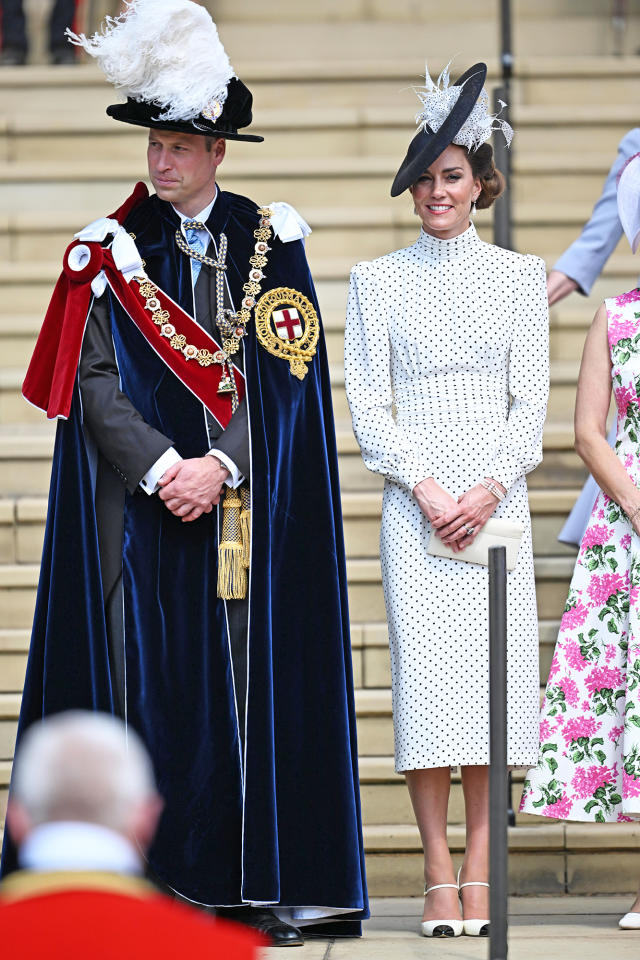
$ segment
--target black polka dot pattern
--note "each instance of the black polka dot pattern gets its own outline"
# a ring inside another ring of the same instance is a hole
[[[413,486],[430,475],[456,498],[486,476],[496,478],[509,492],[493,516],[518,520],[526,526],[515,570],[508,575],[508,763],[524,767],[537,761],[539,700],[538,633],[530,520],[525,475],[542,459],[542,435],[548,392],[548,317],[544,261],[521,255],[482,242],[472,226],[453,240],[440,240],[422,232],[414,245],[367,263],[360,263],[352,270],[345,340],[345,379],[354,428],[367,468],[385,476],[380,551],[390,639],[396,770],[400,771],[463,764],[488,764],[488,571],[482,566],[427,555],[431,527],[412,494]]]

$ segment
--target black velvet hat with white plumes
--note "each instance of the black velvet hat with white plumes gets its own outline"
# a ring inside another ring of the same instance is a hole
[[[237,131],[248,126],[252,121],[252,94],[243,82],[237,78],[231,78],[227,88],[227,96],[219,116],[201,114],[197,117],[189,120],[164,120],[159,116],[163,110],[159,105],[129,98],[123,103],[108,106],[106,111],[108,115],[119,121],[154,129],[224,138],[234,140],[254,142],[262,142],[264,138],[258,135],[242,134]]]
[[[101,31],[89,38],[66,31],[70,42],[81,47],[98,62],[106,77],[127,100],[107,107],[108,115],[120,121],[154,129],[257,142],[263,141],[263,137],[238,132],[252,122],[252,95],[244,83],[236,77],[219,37],[216,26],[206,8],[189,0],[128,0],[125,13],[115,18],[107,17]]]
[[[435,83],[426,70],[426,87],[415,90],[424,107],[417,118],[419,129],[410,144],[406,155],[397,173],[391,188],[391,196],[395,197],[401,194],[417,180],[445,150],[450,144],[455,143],[474,150],[489,139],[495,129],[501,129],[509,144],[514,133],[506,122],[488,112],[489,98],[484,88],[487,72],[486,63],[477,63],[462,74],[453,84],[449,84],[448,67],[444,69]]]

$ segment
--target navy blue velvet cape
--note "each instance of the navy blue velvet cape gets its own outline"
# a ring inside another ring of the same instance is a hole
[[[342,921],[314,926],[317,932],[356,934],[368,913],[360,812],[345,562],[330,384],[323,334],[304,381],[291,375],[288,362],[271,355],[258,343],[252,324],[244,345],[251,442],[252,552],[250,580],[245,777],[242,771],[224,603],[216,595],[217,561],[216,512],[184,525],[156,498],[139,491],[126,496],[123,547],[127,720],[140,733],[151,754],[166,808],[148,860],[153,873],[184,897],[202,904],[231,905],[249,901],[282,905],[350,908]],[[91,465],[77,388],[69,421],[58,423],[43,557],[19,731],[45,715],[71,708],[113,711]],[[163,364],[112,296],[112,330],[123,390],[146,421],[169,437],[183,457],[201,456],[208,447],[202,406]],[[136,207],[124,225],[135,235],[148,275],[189,312],[193,313],[190,265],[173,240],[179,219],[169,204],[153,196]],[[225,231],[229,244],[227,275],[235,305],[243,298],[258,217],[254,202],[220,190],[207,226],[215,237]],[[263,292],[278,286],[294,287],[318,306],[302,243],[272,240]],[[15,851],[5,842],[3,872],[15,867]]]

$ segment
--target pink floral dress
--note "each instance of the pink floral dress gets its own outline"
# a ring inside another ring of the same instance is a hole
[[[600,491],[580,548],[552,662],[541,713],[539,761],[525,781],[520,811],[561,819],[604,822],[640,817],[640,622],[638,605],[640,586],[640,541],[622,508]],[[640,488],[640,288],[605,301],[618,429],[615,452],[636,484]]]

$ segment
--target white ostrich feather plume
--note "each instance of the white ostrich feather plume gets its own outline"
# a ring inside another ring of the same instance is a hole
[[[442,71],[435,82],[430,76],[428,66],[425,64],[425,86],[414,89],[424,108],[416,117],[416,122],[422,130],[429,128],[434,133],[438,131],[449,115],[460,95],[464,85],[458,86],[450,85],[450,76],[449,72],[450,62]],[[490,139],[495,130],[500,130],[509,146],[513,136],[513,130],[507,122],[500,119],[498,114],[489,114],[489,96],[483,88],[468,118],[453,138],[453,143],[466,147],[471,152]],[[500,101],[502,109],[507,105]]]
[[[107,79],[124,97],[155,104],[162,108],[161,120],[189,120],[198,116],[214,100],[222,106],[227,97],[227,84],[235,75],[210,14],[204,7],[189,0],[130,0],[124,13],[117,17],[106,17],[102,29],[91,37],[66,31],[70,42],[81,47],[98,62]]]

